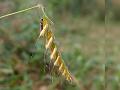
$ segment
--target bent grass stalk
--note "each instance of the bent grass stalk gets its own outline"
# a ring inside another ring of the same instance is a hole
[[[29,10],[31,10],[37,8],[42,8],[42,11],[44,11],[43,7],[44,8],[42,5],[38,4],[39,5],[36,5],[32,7],[25,9],[15,12],[1,16],[0,15],[0,19],[10,16],[21,13],[25,12]]]

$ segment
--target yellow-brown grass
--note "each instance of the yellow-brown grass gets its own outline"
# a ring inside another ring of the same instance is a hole
[[[62,58],[60,54],[60,51],[59,51],[55,42],[55,38],[52,31],[50,29],[50,25],[48,21],[50,21],[48,19],[44,18],[43,17],[42,25],[43,23],[42,27],[43,25],[41,32],[40,31],[40,36],[39,37],[43,36],[44,37],[46,41],[46,46],[45,44],[46,49],[49,49],[50,51],[50,58],[54,64],[53,65],[58,67],[58,71],[60,72],[62,76],[64,76],[66,80],[71,81],[72,81],[72,77],[69,71]]]

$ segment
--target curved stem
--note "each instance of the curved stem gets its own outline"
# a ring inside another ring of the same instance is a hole
[[[0,19],[13,15],[27,11],[33,9],[37,8],[41,8],[42,7],[39,3],[38,5],[36,5],[32,7],[25,9],[15,12],[1,16],[0,15]]]

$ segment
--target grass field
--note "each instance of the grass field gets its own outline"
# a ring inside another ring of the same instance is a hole
[[[48,0],[39,2],[44,3],[46,10],[47,15],[51,18],[54,23],[53,30],[56,38],[56,42],[59,48],[62,53],[62,56],[70,71],[76,78],[79,84],[71,84],[66,81],[60,76],[56,76],[55,70],[51,73],[52,68],[52,64],[49,57],[49,52],[45,53],[44,42],[41,37],[38,41],[37,39],[39,35],[39,21],[42,16],[41,11],[36,9],[30,11],[5,18],[0,20],[0,90],[103,90],[119,90],[120,86],[120,59],[119,61],[120,55],[120,30],[119,7],[119,0],[114,0],[111,7],[109,9],[107,16],[105,16],[105,5],[104,0],[91,0],[91,2],[88,0],[75,0],[74,4],[73,1],[62,0],[59,2],[56,0]],[[28,0],[24,1],[12,0],[7,1],[0,0],[0,15],[4,15],[8,13],[8,12],[12,12],[26,8],[35,5],[38,1],[31,0],[31,2]]]

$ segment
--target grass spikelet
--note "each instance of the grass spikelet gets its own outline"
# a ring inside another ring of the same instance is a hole
[[[72,81],[72,76],[69,71],[62,58],[60,54],[60,52],[57,48],[57,46],[55,42],[55,38],[52,31],[50,30],[49,25],[48,19],[46,17],[42,18],[42,24],[44,25],[40,25],[44,27],[40,27],[43,29],[39,31],[41,31],[39,37],[42,37],[40,36],[44,37],[44,38],[46,41],[46,46],[45,44],[46,49],[49,49],[50,51],[50,55],[51,53],[50,58],[53,62],[53,65],[58,67],[58,69],[62,76],[65,77],[66,80],[71,81]]]

